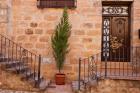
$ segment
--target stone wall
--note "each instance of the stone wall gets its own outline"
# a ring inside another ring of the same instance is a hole
[[[57,71],[55,65],[54,60],[52,55],[51,42],[51,36],[53,32],[54,34],[54,30],[59,21],[62,14],[63,9],[38,9],[36,6],[36,1],[38,0],[13,0],[13,21],[14,19],[13,26],[13,36],[16,42],[17,42],[23,46],[34,52],[36,52],[43,55],[43,57],[49,57],[46,59],[50,61],[50,63],[43,63],[43,66],[42,71],[43,71],[45,75],[52,77],[55,75],[50,73],[54,73]],[[69,41],[70,43],[70,52],[67,56],[67,59],[65,64],[64,71],[67,75],[67,76],[71,78],[75,78],[77,76],[78,58],[93,54],[99,52],[100,52],[101,46],[101,29],[102,18],[101,1],[99,1],[97,6],[94,6],[93,1],[91,0],[87,1],[83,0],[79,0],[77,3],[77,8],[72,10],[68,10],[70,23],[72,24],[72,33]]]
[[[37,0],[12,0],[12,25],[13,31],[11,35],[16,42],[17,42],[26,48],[36,53],[40,54],[45,58],[46,58],[47,62],[43,64],[42,68],[43,74],[51,78],[53,78],[55,72],[57,72],[55,65],[54,59],[52,55],[51,42],[51,36],[54,32],[54,30],[59,21],[62,14],[63,9],[56,9],[52,8],[46,9],[37,9],[36,4]],[[68,80],[73,79],[77,76],[78,66],[78,58],[87,56],[101,52],[101,47],[102,25],[102,7],[101,0],[77,0],[77,7],[76,9],[68,10],[70,23],[72,24],[72,33],[69,41],[70,45],[70,52],[67,56],[66,62],[65,63],[64,72],[67,74]],[[140,1],[138,0],[134,0],[134,1],[133,5],[132,3],[132,26],[131,37],[132,45],[138,45],[140,44],[140,40],[138,38],[138,33],[140,18]],[[106,1],[133,1],[133,0],[103,0]]]
[[[7,12],[8,7],[7,9],[7,4],[6,0],[0,0],[0,33],[1,33],[5,34],[7,31],[7,27],[8,23],[6,22],[8,22],[7,17],[7,13],[4,12]],[[3,14],[4,14],[4,15],[3,16]]]
[[[138,0],[134,0],[134,2],[132,6],[132,28],[133,28],[131,32],[132,34],[131,33],[132,38],[131,41],[132,39],[132,44],[135,46],[139,46],[140,44],[140,40],[138,36],[138,29],[140,29],[140,23],[139,25],[140,19],[140,8],[139,4],[140,6],[140,1]]]

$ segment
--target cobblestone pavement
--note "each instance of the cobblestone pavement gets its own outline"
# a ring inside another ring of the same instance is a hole
[[[92,87],[91,91],[87,91],[86,93],[140,93],[140,81],[136,81],[122,80],[101,80],[98,85],[99,86],[93,87]],[[20,91],[4,90],[0,89],[0,93],[73,93],[71,89],[70,84],[62,85],[56,85],[52,84],[52,87],[47,89],[45,92],[34,92]]]
[[[136,81],[122,80],[104,80],[100,81],[97,87],[94,87],[91,89],[91,93],[140,93],[140,81]]]
[[[32,92],[26,91],[22,91],[10,90],[6,90],[0,89],[0,93],[38,93],[36,92]]]
[[[52,84],[50,88],[49,87],[46,91],[42,92],[44,91],[37,92],[34,92],[22,91],[8,90],[4,90],[0,89],[0,93],[73,93],[71,89],[70,84],[62,85],[56,85]]]
[[[70,85],[71,84],[68,84],[64,85],[51,85],[56,87],[54,88],[48,88],[48,90],[44,93],[73,93],[71,88]]]

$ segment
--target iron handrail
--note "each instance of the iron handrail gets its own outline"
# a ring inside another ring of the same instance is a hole
[[[78,90],[80,90],[80,84],[81,80],[86,80],[92,73],[95,73],[98,79],[101,78],[104,79],[104,78],[121,79],[140,80],[140,46],[133,46],[129,47],[127,46],[123,46],[121,47],[120,47],[115,50],[114,50],[109,47],[109,50],[107,51],[103,51],[100,53],[87,57],[83,58],[79,58],[79,69],[78,82],[79,80],[78,86]],[[96,69],[94,70],[94,67]],[[91,68],[89,69],[90,66]],[[99,74],[99,78],[98,77]]]
[[[89,80],[92,76],[96,76],[94,78],[98,79],[97,78],[97,69],[96,56],[97,56],[101,53],[96,53],[98,54],[95,54],[91,56],[83,58],[79,58],[79,69],[78,74],[79,72],[78,77],[78,89],[80,92],[81,88],[81,83],[80,85],[81,80],[84,82],[89,82]],[[83,76],[81,75],[83,74]],[[83,70],[83,73],[82,72]]]
[[[41,79],[41,74],[40,76],[41,72],[41,55],[36,54],[26,49],[20,45],[16,43],[10,39],[5,36],[1,34],[0,35],[0,40],[1,38],[0,43],[0,47],[1,45],[0,49],[1,49],[0,51],[3,56],[7,56],[6,55],[8,56],[8,60],[5,61],[9,62],[10,60],[14,61],[15,59],[23,62],[24,64],[25,62],[24,63],[25,59],[24,61],[25,56],[27,58],[26,61],[29,67],[30,66],[32,69],[33,67],[34,76],[34,80],[38,83],[39,83]],[[21,68],[20,66],[19,69]],[[27,76],[27,71],[26,74]],[[7,46],[8,44],[8,48]],[[37,76],[37,80],[36,78]]]

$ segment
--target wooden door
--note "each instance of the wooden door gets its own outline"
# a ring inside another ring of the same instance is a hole
[[[110,38],[110,53],[109,60],[112,61],[121,61],[125,62],[123,61],[129,61],[130,59],[130,55],[129,57],[130,51],[130,33],[128,27],[128,17],[112,17],[111,19],[111,23]]]
[[[130,59],[130,32],[128,28],[128,17],[104,17],[103,20],[103,28],[102,45],[102,60],[108,59],[106,60],[111,61],[113,61],[118,62],[116,61],[122,62],[131,60]]]

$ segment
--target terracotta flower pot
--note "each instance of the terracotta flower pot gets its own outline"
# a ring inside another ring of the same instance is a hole
[[[58,72],[55,76],[55,79],[56,85],[64,85],[65,83],[65,74],[59,73]]]

